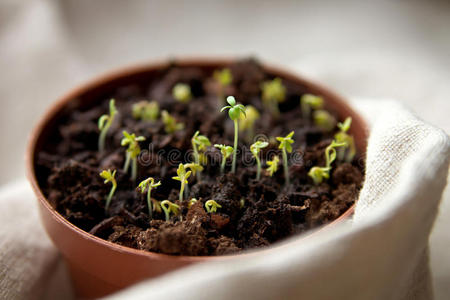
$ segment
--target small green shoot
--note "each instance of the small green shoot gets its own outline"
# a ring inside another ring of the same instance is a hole
[[[286,93],[286,89],[282,82],[281,78],[276,77],[272,80],[264,82],[261,86],[262,92],[262,97],[263,103],[266,107],[270,111],[274,117],[278,118],[280,113],[278,104],[285,101]]]
[[[222,206],[215,201],[216,200],[211,199],[205,202],[205,206],[207,213],[216,213],[218,208],[222,208]]]
[[[199,131],[196,131],[194,135],[191,139],[191,143],[193,148],[194,154],[194,160],[197,165],[201,165],[202,164],[202,160],[201,156],[208,146],[211,146],[211,143],[207,137],[199,134]],[[200,171],[197,178],[200,182],[201,176]],[[195,176],[195,171],[194,174]]]
[[[239,119],[239,130],[242,131],[246,131],[246,134],[247,140],[251,141],[253,139],[254,135],[254,125],[256,121],[260,118],[260,114],[256,108],[250,105],[246,105],[248,106],[245,106],[245,116],[241,115]]]
[[[195,204],[198,200],[195,198],[193,198],[189,200],[188,204],[188,208],[192,208],[190,207]]]
[[[241,197],[240,202],[240,207],[241,209],[245,207],[245,198]]]
[[[280,143],[278,148],[282,150],[283,163],[284,167],[285,184],[286,186],[290,184],[289,173],[288,164],[287,153],[291,153],[292,151],[292,143],[293,145],[294,141],[292,138],[293,134],[294,136],[294,131],[292,131],[285,137],[276,137],[276,138],[279,142]]]
[[[177,83],[173,88],[172,90],[172,94],[173,98],[179,102],[183,103],[187,103],[192,99],[192,95],[191,88],[188,84],[181,83]]]
[[[313,120],[315,125],[327,132],[329,132],[333,130],[336,124],[336,120],[335,119],[330,113],[325,110],[315,110],[313,114]]]
[[[112,173],[109,169],[107,170],[103,170],[100,174],[100,176],[104,179],[105,179],[104,183],[106,184],[110,182],[111,182],[112,186],[112,187],[106,201],[105,210],[106,211],[109,209],[110,203],[113,196],[117,187],[117,183],[115,177],[116,174],[116,170],[115,169]]]
[[[179,181],[180,181],[181,184],[179,196],[179,201],[182,202],[183,200],[183,195],[186,184],[188,184],[188,179],[190,176],[192,172],[193,171],[187,171],[185,167],[181,162],[177,170],[177,176],[172,177],[172,179]]]
[[[98,123],[98,127],[100,131],[100,134],[98,144],[98,148],[100,153],[104,152],[105,146],[105,142],[107,133],[113,122],[116,114],[117,114],[117,110],[115,106],[115,100],[111,99],[109,103],[109,115],[104,114],[99,118]]]
[[[169,114],[166,110],[163,110],[162,113],[162,119],[164,126],[165,132],[168,134],[172,134],[177,131],[184,129],[184,124],[180,122],[177,122],[175,118]]]
[[[335,134],[335,140],[339,143],[346,143],[347,147],[338,149],[338,152],[337,157],[339,161],[343,161],[344,160],[347,162],[351,162],[355,156],[356,154],[356,148],[353,136],[349,135],[347,132],[350,128],[351,127],[352,119],[351,117],[347,117],[343,123],[338,123],[337,125],[340,130],[339,132]],[[348,148],[347,154],[346,152],[346,148]]]
[[[149,213],[149,216],[150,220],[151,220],[153,216],[152,215],[153,207],[152,209],[151,191],[161,185],[161,183],[159,180],[156,184],[154,178],[150,177],[142,181],[138,186],[138,188],[142,194],[144,194],[146,189],[147,191],[147,201]]]
[[[133,104],[132,109],[132,114],[133,118],[137,120],[150,121],[154,121],[158,119],[159,115],[159,106],[158,102],[154,101],[148,102],[150,101],[143,100]]]
[[[232,173],[235,173],[236,167],[237,153],[238,141],[238,137],[239,129],[238,120],[242,114],[246,117],[245,108],[242,104],[237,104],[235,98],[232,96],[228,96],[227,101],[229,105],[222,108],[221,112],[228,109],[228,113],[231,120],[233,120],[234,124],[234,145],[232,167]]]
[[[153,208],[152,211],[154,212],[161,213],[162,211],[161,205],[161,201],[158,201],[154,199],[152,199],[153,204]]]
[[[304,119],[308,119],[311,117],[311,113],[312,109],[319,109],[323,107],[323,102],[324,102],[322,97],[310,94],[305,94],[301,96],[300,101],[302,114]]]
[[[134,133],[130,135],[127,131],[123,131],[123,136],[124,136],[121,141],[121,145],[124,146],[128,146],[127,150],[126,151],[126,159],[124,167],[124,172],[127,174],[130,163],[131,160],[132,162],[132,168],[131,177],[132,181],[135,181],[137,176],[137,158],[141,151],[139,144],[140,141],[144,141],[145,137],[141,136],[137,137]]]
[[[201,172],[205,169],[200,164],[194,163],[188,163],[184,165],[185,169],[189,169],[191,170],[193,175],[196,176],[197,172]]]
[[[175,216],[179,214],[180,213],[180,209],[179,205],[175,204],[168,200],[163,200],[160,204],[161,207],[165,214],[165,219],[167,223],[170,219],[170,215],[171,213]]]
[[[330,175],[331,167],[331,165],[336,158],[336,148],[341,147],[345,147],[347,143],[339,143],[334,140],[333,140],[331,144],[326,148],[325,153],[326,163],[325,167],[320,167],[316,166],[310,169],[309,173],[308,171],[308,176],[312,178],[315,184],[317,185],[323,182],[324,179],[328,179]]]
[[[233,147],[222,144],[216,144],[213,146],[219,149],[220,149],[222,155],[221,168],[221,174],[224,174],[225,166],[227,158],[233,153]]]
[[[196,176],[197,176],[198,182],[199,180],[200,174],[204,169],[202,165],[194,163],[188,163],[183,165],[185,169],[189,169],[191,170],[193,175]],[[187,197],[189,194],[189,187],[186,183],[185,190],[185,196]]]
[[[230,69],[226,68],[223,69],[214,71],[213,75],[213,79],[219,84],[219,90],[218,95],[220,99],[224,99],[225,91],[226,87],[230,85],[232,83],[233,79]]]
[[[257,141],[251,145],[250,148],[251,153],[252,153],[256,160],[257,165],[257,169],[256,180],[260,180],[261,172],[261,162],[259,157],[259,153],[261,150],[269,145],[268,142],[262,141]]]
[[[270,177],[272,177],[277,171],[278,170],[279,158],[277,155],[274,155],[271,161],[268,161],[266,162],[268,166],[266,169],[267,172]]]
[[[189,169],[191,170],[193,175],[196,176],[197,176],[197,180],[200,181],[200,175],[201,173],[204,169],[202,165],[194,163],[188,163],[184,165],[185,169]],[[186,197],[189,193],[188,185],[186,185],[185,193],[186,195]]]

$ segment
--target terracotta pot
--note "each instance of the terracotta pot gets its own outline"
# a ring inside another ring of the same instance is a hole
[[[236,255],[213,257],[172,256],[133,249],[115,244],[96,237],[78,228],[66,220],[48,203],[39,186],[35,170],[35,159],[43,144],[49,139],[53,125],[57,122],[63,111],[75,106],[93,105],[105,97],[118,86],[135,82],[145,82],[159,75],[158,71],[170,65],[168,61],[155,63],[123,69],[106,75],[75,89],[55,103],[44,116],[32,133],[27,152],[27,176],[38,199],[41,218],[47,232],[56,246],[61,252],[69,268],[75,291],[79,297],[88,298],[97,298],[114,292],[146,278],[155,277],[193,263],[215,260],[233,259]],[[321,95],[325,98],[327,108],[334,110],[342,118],[350,115],[353,119],[351,134],[355,137],[358,153],[365,153],[367,133],[366,126],[362,118],[349,107],[341,97],[321,86],[280,68],[264,66],[265,70],[273,75],[291,80],[307,87],[310,93]],[[181,59],[176,61],[177,65],[198,67],[208,70],[223,68],[233,60],[223,59]],[[353,206],[339,218],[333,222],[323,227],[331,226],[352,214]],[[238,255],[251,255],[255,253],[267,251],[276,251],[277,245],[271,247]]]

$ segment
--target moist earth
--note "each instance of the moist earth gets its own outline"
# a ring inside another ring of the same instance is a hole
[[[302,118],[299,97],[309,91],[305,87],[283,79],[286,90],[286,100],[279,105],[281,116],[275,119],[263,106],[261,99],[261,83],[274,77],[264,71],[255,60],[243,60],[229,65],[234,81],[222,93],[210,73],[199,68],[179,67],[175,64],[162,71],[159,77],[147,82],[118,86],[113,94],[98,100],[100,104],[93,107],[76,107],[69,109],[54,127],[54,133],[38,154],[36,162],[38,180],[51,205],[70,222],[82,229],[103,239],[125,246],[143,250],[174,255],[225,255],[268,245],[288,237],[333,221],[349,208],[357,199],[363,179],[363,170],[357,156],[352,163],[335,161],[328,181],[315,185],[307,175],[312,166],[325,165],[324,152],[337,130],[327,132],[315,126],[311,120]],[[256,121],[254,131],[258,138],[266,138],[270,145],[260,153],[263,158],[274,152],[281,157],[275,137],[294,131],[294,152],[290,154],[289,174],[292,182],[286,187],[281,164],[272,178],[263,171],[260,181],[255,180],[256,166],[248,147],[256,139],[241,131],[236,174],[229,173],[231,161],[227,161],[226,174],[219,173],[221,156],[218,149],[211,147],[206,151],[208,162],[199,181],[192,175],[189,181],[189,192],[183,203],[178,202],[179,182],[172,179],[179,164],[192,161],[191,138],[197,129],[214,144],[233,145],[234,127],[226,112],[220,114],[220,109],[225,103],[220,94],[234,95],[239,103],[256,107],[262,116]],[[171,134],[166,134],[162,120],[146,121],[133,119],[131,111],[132,105],[140,100],[156,100],[162,110],[166,110],[184,125],[184,129]],[[161,210],[154,211],[152,220],[149,219],[146,196],[136,190],[137,184],[150,176],[163,184],[151,193],[156,202],[167,199],[181,206],[181,216],[174,216],[167,223]],[[137,182],[132,182],[129,175],[123,172],[125,149],[120,144],[123,130],[147,137],[140,145],[143,150],[139,158]],[[110,98],[115,98],[119,113],[109,131],[104,152],[100,154],[97,148],[99,133],[97,122],[100,116],[107,113]],[[111,188],[98,174],[105,169],[117,170],[116,178],[118,186],[109,210],[105,213],[105,200]],[[188,83],[194,96],[188,104],[177,102],[172,95],[172,87],[178,83]],[[204,203],[212,198],[222,206],[215,213],[206,213]],[[195,197],[197,202],[188,208],[188,201]],[[330,112],[339,120],[346,118]]]

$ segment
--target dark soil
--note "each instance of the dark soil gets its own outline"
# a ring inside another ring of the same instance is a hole
[[[252,59],[229,65],[233,75],[233,83],[225,92],[235,96],[240,103],[256,107],[262,115],[255,125],[255,132],[269,137],[270,145],[261,154],[263,164],[269,153],[281,154],[273,137],[286,135],[294,129],[294,152],[290,154],[290,171],[291,185],[284,187],[282,164],[272,178],[263,173],[260,181],[255,181],[256,167],[248,148],[252,141],[247,141],[243,132],[240,137],[240,150],[236,174],[220,175],[220,152],[212,146],[206,151],[209,162],[202,174],[202,181],[198,182],[194,175],[190,177],[188,199],[195,198],[200,200],[188,209],[186,201],[178,203],[179,182],[172,179],[179,163],[191,162],[191,137],[197,129],[213,143],[233,145],[233,124],[226,113],[218,112],[224,101],[218,98],[218,87],[211,79],[211,74],[195,68],[183,68],[172,66],[162,72],[160,77],[149,82],[118,87],[113,95],[119,113],[109,132],[104,154],[100,155],[97,149],[98,136],[97,119],[108,111],[109,97],[102,98],[101,106],[71,109],[55,127],[54,135],[38,154],[36,162],[40,184],[51,205],[68,220],[80,228],[106,240],[132,248],[175,255],[220,255],[239,252],[246,249],[266,246],[284,238],[327,223],[337,218],[352,205],[357,198],[363,179],[363,169],[355,160],[352,164],[335,161],[329,181],[316,186],[306,174],[313,165],[324,166],[324,151],[337,131],[327,133],[314,126],[311,121],[302,118],[299,101],[301,95],[308,92],[305,87],[283,80],[287,90],[286,101],[280,104],[281,118],[275,119],[262,107],[260,86],[261,82],[272,78]],[[152,122],[132,119],[131,104],[144,99],[158,100],[161,110],[165,109],[179,121],[185,123],[185,129],[168,136],[160,120]],[[168,199],[182,207],[182,218],[175,216],[168,222],[164,221],[164,213],[155,211],[153,220],[149,220],[146,196],[136,191],[136,184],[150,176],[163,184],[152,192],[152,197],[159,201]],[[137,183],[132,182],[129,175],[122,171],[126,149],[120,145],[123,130],[145,136],[147,141],[139,143],[143,151],[140,157]],[[116,169],[118,188],[112,200],[109,211],[105,213],[105,200],[112,185],[104,184],[98,173],[105,169]],[[176,103],[171,94],[172,87],[179,82],[187,83],[191,86],[194,97],[189,104]],[[212,198],[223,207],[215,213],[206,213],[203,203]],[[335,116],[341,121],[347,116]],[[232,161],[227,161],[228,172]]]

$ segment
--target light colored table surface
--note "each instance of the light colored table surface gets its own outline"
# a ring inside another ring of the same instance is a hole
[[[0,0],[0,135],[3,141],[0,151],[0,162],[3,170],[0,174],[0,184],[23,175],[23,151],[30,128],[49,105],[59,96],[77,84],[116,67],[152,59],[180,55],[256,55],[262,59],[285,65],[322,82],[348,97],[393,98],[403,102],[424,119],[450,132],[450,2],[446,1],[309,1],[164,1],[8,0]],[[450,193],[447,188],[439,218],[431,238],[431,259],[437,299],[447,299],[450,295],[450,236],[446,231],[450,221]]]

